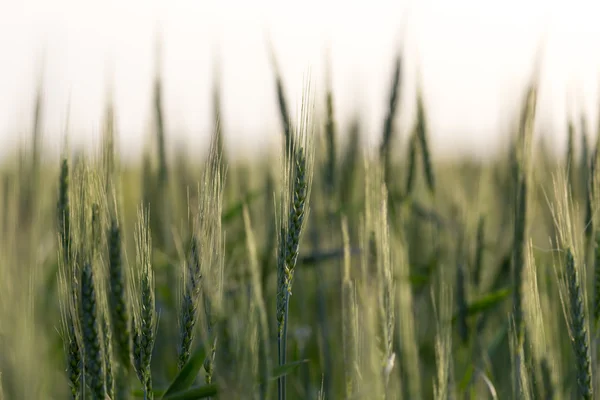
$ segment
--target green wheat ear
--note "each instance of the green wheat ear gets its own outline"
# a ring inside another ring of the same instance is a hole
[[[592,370],[589,346],[589,338],[585,314],[583,293],[580,284],[580,280],[578,272],[575,266],[575,261],[570,249],[567,249],[566,262],[566,270],[569,298],[571,323],[572,343],[573,349],[575,353],[578,390],[580,397],[584,399],[593,399],[592,376]]]
[[[58,279],[60,300],[61,320],[61,333],[67,366],[67,375],[71,392],[71,399],[76,400],[81,399],[82,387],[82,382],[81,378],[83,371],[83,354],[80,322],[78,316],[78,290],[77,279],[72,265],[65,262],[66,257],[59,256],[59,268]]]
[[[92,266],[90,262],[84,262],[81,269],[81,290],[80,294],[81,304],[81,325],[84,350],[84,361],[86,376],[89,380],[88,383],[92,392],[92,399],[104,400],[106,393],[104,366],[104,360],[98,316],[98,303]]]
[[[314,160],[312,144],[312,102],[309,84],[302,99],[302,105],[298,127],[294,137],[293,149],[289,156],[285,152],[284,186],[286,191],[282,203],[282,212],[280,224],[280,235],[278,239],[277,270],[277,297],[276,308],[279,366],[286,364],[289,301],[291,294],[294,274],[299,252],[300,239],[304,229],[305,219],[309,209],[309,202]],[[285,376],[278,379],[278,391],[280,400],[286,398],[286,383]],[[300,144],[294,144],[297,139]]]
[[[57,205],[57,219],[59,244],[58,269],[58,278],[61,319],[61,333],[67,365],[67,374],[72,400],[78,400],[82,397],[83,381],[82,376],[84,371],[82,333],[81,327],[79,297],[80,288],[79,284],[80,279],[77,275],[77,267],[73,261],[75,250],[72,246],[71,227],[71,213],[69,197],[69,164],[67,158],[62,159],[59,182],[59,191]]]
[[[156,337],[157,321],[155,306],[155,294],[154,275],[151,262],[152,256],[152,244],[149,226],[149,217],[148,212],[142,208],[138,214],[138,224],[136,230],[136,266],[135,293],[137,306],[134,315],[133,354],[133,363],[137,376],[143,386],[145,399],[152,400],[154,396],[152,385],[151,364],[152,354]]]
[[[81,390],[81,383],[80,379],[82,375],[83,366],[83,362],[81,348],[75,336],[75,330],[72,320],[67,323],[68,329],[69,329],[67,339],[67,369],[72,398],[76,400],[80,398]]]
[[[178,354],[178,367],[180,371],[190,358],[190,353],[192,344],[194,337],[194,329],[198,315],[198,302],[200,299],[201,288],[200,283],[201,276],[199,252],[197,239],[194,234],[191,241],[191,247],[187,263],[188,266],[180,318],[180,334]]]
[[[111,322],[113,330],[115,347],[119,361],[126,370],[130,369],[131,361],[131,327],[130,308],[128,300],[127,280],[122,259],[121,229],[116,219],[114,217],[111,222],[111,226],[108,233],[109,249],[109,293],[108,298]]]
[[[281,230],[280,249],[278,264],[278,272],[279,280],[277,292],[278,294],[277,309],[279,348],[279,364],[283,366],[286,362],[286,341],[288,321],[289,298],[291,294],[294,273],[298,256],[300,237],[303,230],[305,217],[305,209],[307,201],[308,182],[306,158],[302,146],[296,151],[292,190],[292,196],[290,204],[287,226]],[[280,399],[285,399],[285,379],[280,379]]]

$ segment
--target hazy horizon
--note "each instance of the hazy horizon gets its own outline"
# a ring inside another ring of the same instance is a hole
[[[595,137],[597,125],[600,55],[596,48],[600,34],[600,27],[595,20],[599,8],[584,1],[574,2],[508,1],[484,4],[470,0],[447,2],[372,1],[368,2],[308,1],[296,6],[265,0],[251,2],[131,1],[124,4],[112,1],[89,5],[69,0],[46,2],[38,0],[0,6],[0,46],[3,72],[0,76],[0,137],[4,138],[0,157],[15,149],[20,141],[29,139],[36,86],[43,71],[44,106],[43,123],[45,150],[57,155],[62,145],[68,109],[71,143],[88,144],[99,135],[109,84],[113,89],[121,154],[139,156],[152,114],[152,82],[155,70],[155,41],[158,33],[162,42],[162,75],[164,79],[164,107],[170,148],[181,142],[191,151],[205,147],[212,123],[213,64],[218,60],[222,86],[223,118],[227,147],[235,154],[249,155],[279,139],[280,126],[273,77],[265,40],[267,33],[273,43],[292,111],[299,100],[305,75],[310,68],[317,104],[322,104],[326,53],[329,48],[337,122],[343,134],[354,114],[359,113],[371,141],[378,141],[383,121],[395,55],[402,47],[404,60],[400,118],[396,125],[403,137],[412,121],[418,75],[423,86],[434,156],[444,151],[463,151],[473,154],[490,154],[513,122],[540,43],[544,43],[541,80],[538,127],[552,135],[551,143],[561,146],[565,139],[567,115],[573,115],[577,124],[583,112],[589,117],[590,133]]]

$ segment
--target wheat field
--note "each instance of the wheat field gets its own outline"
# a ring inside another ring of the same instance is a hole
[[[387,111],[376,150],[363,147],[360,115],[345,133],[339,130],[332,90],[317,90],[307,81],[298,113],[290,113],[284,78],[275,68],[281,144],[279,151],[245,162],[230,159],[225,145],[228,121],[220,119],[220,95],[214,92],[214,130],[206,156],[168,155],[169,132],[164,127],[161,76],[154,81],[153,120],[141,165],[124,165],[119,158],[119,136],[111,103],[106,106],[101,145],[92,151],[71,148],[67,137],[59,164],[47,161],[40,140],[42,128],[39,96],[35,108],[31,145],[13,151],[0,168],[0,399],[368,399],[592,399],[599,388],[600,289],[599,142],[591,143],[600,127],[584,118],[569,121],[566,157],[554,157],[543,135],[535,135],[538,75],[516,96],[521,114],[508,117],[514,132],[493,158],[440,160],[430,150],[426,97],[401,98],[403,56],[399,53],[390,78]],[[402,132],[397,126],[399,103],[411,101],[417,105],[412,128]],[[324,96],[324,110],[316,107],[315,97]]]

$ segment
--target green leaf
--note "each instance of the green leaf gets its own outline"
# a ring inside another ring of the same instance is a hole
[[[467,316],[474,315],[488,310],[499,304],[507,297],[512,293],[512,287],[507,287],[493,292],[488,294],[477,300],[468,305],[467,310]],[[455,322],[457,315],[455,314],[452,321]]]
[[[162,395],[161,400],[191,400],[207,398],[218,394],[219,389],[217,385],[213,384],[190,387],[195,379],[204,362],[205,357],[205,353],[203,349],[198,349],[192,356],[188,362],[179,373],[166,391],[157,390],[153,391],[156,397]],[[275,380],[292,372],[301,365],[308,362],[308,359],[296,361],[280,366],[274,368],[273,373],[270,379]],[[133,391],[134,397],[143,397],[143,393],[141,390]]]
[[[133,390],[132,393],[133,397],[138,398],[144,398],[144,391],[140,389],[135,389],[137,390]],[[153,393],[155,398],[162,398],[160,397],[164,394],[165,390],[154,390],[152,391]]]
[[[188,389],[192,385],[204,363],[206,356],[205,348],[200,348],[194,352],[188,361],[177,375],[168,388],[162,398],[163,399],[167,399],[171,395]]]
[[[467,389],[468,391],[468,389],[472,382],[474,371],[474,366],[471,364],[469,364],[466,370],[464,375],[460,381],[459,384],[459,392],[464,394]]]
[[[343,249],[335,249],[333,250],[325,251],[309,253],[310,254],[301,255],[298,261],[300,265],[301,264],[306,267],[314,266],[321,263],[338,259],[342,259],[344,254]],[[351,256],[360,254],[360,249],[351,249]]]
[[[198,386],[185,390],[173,393],[169,395],[165,394],[162,399],[165,400],[191,400],[202,399],[214,396],[218,394],[218,388],[216,384],[211,384],[207,385]]]
[[[429,276],[421,274],[410,274],[408,279],[411,284],[415,286],[422,286],[426,285],[429,281]]]
[[[274,380],[286,375],[290,374],[291,372],[301,365],[308,362],[310,360],[306,359],[303,359],[305,360],[301,360],[288,363],[281,366],[278,366],[273,369],[273,373],[270,380]]]

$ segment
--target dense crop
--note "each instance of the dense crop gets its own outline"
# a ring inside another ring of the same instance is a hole
[[[65,148],[59,165],[45,165],[40,149],[41,107],[36,103],[32,150],[22,149],[16,162],[10,158],[0,170],[0,399],[167,399],[393,399],[514,398],[537,399],[592,398],[599,389],[600,285],[598,144],[590,151],[587,123],[569,122],[566,161],[555,160],[534,134],[538,86],[535,75],[520,99],[522,106],[508,147],[488,161],[437,161],[429,146],[426,99],[418,90],[413,130],[404,134],[395,127],[402,90],[402,57],[395,60],[378,151],[362,150],[360,120],[355,121],[347,134],[339,131],[331,88],[325,91],[323,111],[315,107],[313,89],[307,84],[299,116],[289,113],[282,74],[275,68],[276,94],[282,122],[281,151],[265,162],[239,163],[226,157],[227,121],[220,121],[220,92],[215,88],[215,127],[208,156],[201,164],[180,154],[174,163],[166,150],[169,136],[163,121],[160,77],[156,80],[153,107],[155,152],[147,151],[141,168],[120,166],[117,138],[112,107],[107,108],[102,146],[90,157]]]

